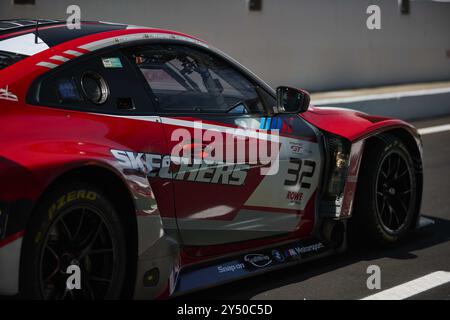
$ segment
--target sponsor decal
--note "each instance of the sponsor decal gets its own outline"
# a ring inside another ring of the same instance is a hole
[[[110,57],[112,58],[102,58],[102,62],[104,67],[107,68],[123,68],[123,66],[121,62],[120,58],[114,57]]]
[[[172,148],[170,153],[172,157],[179,157],[183,159],[189,159],[193,158],[202,160],[208,163],[212,162],[223,163],[248,163],[259,167],[262,175],[274,175],[278,173],[279,167],[279,150],[281,146],[278,129],[274,129],[267,132],[260,132],[247,128],[245,124],[241,123],[243,127],[233,128],[227,128],[205,124],[201,121],[195,121],[190,123],[194,128],[193,134],[184,128],[177,128],[171,134],[171,141],[176,143]]]
[[[307,149],[305,149],[304,145],[300,142],[289,142],[289,147],[292,154],[297,154],[295,155],[304,154],[312,154],[312,151]]]
[[[300,256],[300,252],[297,250],[295,250],[299,248],[297,246],[296,248],[292,248],[286,249],[284,253],[286,257],[293,258],[299,258]]]
[[[314,244],[306,246],[300,248],[300,253],[303,254],[312,252],[316,252],[325,247],[324,246],[322,243],[319,242]]]
[[[286,249],[284,253],[286,257],[295,258],[306,258],[306,257],[319,252],[323,249],[325,249],[325,247],[322,243],[318,242],[313,244],[304,246],[297,246],[290,248]]]
[[[7,85],[6,88],[0,88],[0,99],[4,100],[17,102],[18,100],[17,96],[9,91],[9,87]]]
[[[263,268],[271,264],[272,263],[272,259],[267,255],[263,254],[248,254],[244,257],[244,261],[250,264],[255,267],[259,268]]]
[[[144,173],[149,177],[195,182],[240,186],[244,184],[247,177],[247,173],[250,168],[249,164],[235,163],[207,163],[201,160],[190,164],[189,161],[180,161],[180,158],[165,155],[144,153],[140,153],[118,150],[111,150],[111,152],[121,166],[125,169]]]
[[[245,264],[243,263],[236,263],[238,264],[225,265],[221,265],[217,267],[218,272],[220,273],[235,272],[235,271],[245,269]]]
[[[286,199],[292,202],[301,202],[301,201],[303,197],[303,193],[301,192],[288,191],[286,197]]]
[[[271,251],[272,256],[275,260],[279,262],[283,262],[285,261],[285,257],[284,256],[280,251],[276,250],[272,250],[272,253]]]
[[[259,130],[274,130],[274,129],[278,130],[282,133],[288,133],[288,134],[293,132],[292,125],[291,126],[292,121],[290,118],[288,122],[286,122],[286,119],[284,119],[277,117],[271,118],[273,117],[262,117],[261,119],[260,126]]]
[[[291,141],[290,145],[290,149],[292,153],[300,154],[302,149],[303,149],[303,146],[301,144],[297,143],[292,143]]]
[[[91,201],[95,201],[97,198],[97,193],[96,193],[92,191],[80,190],[76,190],[78,191],[73,191],[66,194],[62,196],[55,202],[51,205],[48,211],[48,215],[49,219],[53,219],[53,217],[56,211],[60,209],[66,204],[75,200],[79,199],[83,199]]]
[[[298,262],[300,258],[307,258],[308,253],[311,256],[326,250],[326,247],[315,239],[304,239],[293,244],[262,250],[256,253],[244,255],[237,259],[225,261],[202,268],[186,269],[181,271],[179,280],[176,291],[180,292],[184,292],[213,283],[235,279],[257,272],[263,272],[272,267],[279,266],[285,264]]]

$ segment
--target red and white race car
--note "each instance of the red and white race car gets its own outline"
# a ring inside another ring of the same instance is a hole
[[[107,298],[165,298],[339,252],[345,250],[348,233],[378,244],[395,243],[417,225],[422,193],[422,145],[416,129],[405,122],[350,110],[313,107],[305,91],[282,86],[275,91],[238,63],[200,39],[173,31],[99,22],[83,22],[80,29],[69,30],[63,22],[54,21],[2,20],[0,24],[0,294],[42,299]],[[81,288],[67,289],[70,266],[81,271]]]

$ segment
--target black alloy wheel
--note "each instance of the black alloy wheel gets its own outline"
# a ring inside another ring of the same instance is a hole
[[[385,135],[378,137],[374,137],[366,143],[359,173],[355,198],[353,216],[350,222],[350,236],[355,236],[372,244],[381,245],[396,243],[405,237],[413,228],[417,212],[417,197],[420,197],[417,184],[417,176],[413,158],[403,142],[397,136]]]
[[[376,184],[376,201],[377,211],[380,220],[387,233],[394,234],[403,228],[407,220],[411,207],[415,205],[412,196],[412,169],[409,165],[403,154],[395,150],[393,150],[386,155],[379,167],[378,178]]]
[[[74,300],[120,299],[125,280],[126,260],[126,242],[122,224],[112,203],[101,190],[87,184],[79,183],[69,183],[46,196],[33,217],[30,229],[26,232],[21,270],[21,283],[22,291],[26,298],[52,300]]]

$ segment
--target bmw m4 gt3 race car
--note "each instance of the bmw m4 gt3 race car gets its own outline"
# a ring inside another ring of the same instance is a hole
[[[82,22],[81,29],[69,30],[62,21],[0,21],[0,294],[40,299],[67,299],[82,298],[111,299],[125,297],[152,299],[173,296],[344,251],[349,239],[364,239],[367,243],[392,244],[404,238],[418,223],[422,191],[422,145],[416,129],[405,122],[350,110],[313,107],[306,91],[283,87],[274,90],[228,56],[198,38],[172,31],[98,22]],[[81,272],[80,286],[70,291],[67,285],[71,265]]]

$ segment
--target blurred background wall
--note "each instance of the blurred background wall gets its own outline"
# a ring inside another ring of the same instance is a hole
[[[409,14],[401,14],[398,0],[262,0],[261,11],[251,11],[247,0],[57,0],[37,0],[31,1],[0,0],[0,19],[27,18],[67,19],[66,8],[73,3],[81,7],[82,20],[99,20],[172,29],[198,36],[226,52],[251,69],[273,86],[284,84],[303,88],[312,91],[443,80],[450,80],[450,3],[444,1],[418,0],[410,2]],[[371,3],[381,7],[381,30],[367,30],[366,23],[368,16],[366,10]],[[14,2],[34,2],[35,4],[19,5]]]

